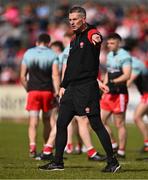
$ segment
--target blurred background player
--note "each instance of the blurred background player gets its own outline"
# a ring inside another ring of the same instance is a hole
[[[130,78],[127,82],[128,87],[134,82],[137,88],[141,95],[141,100],[137,106],[135,111],[134,114],[134,121],[143,136],[144,144],[140,152],[143,153],[148,153],[148,129],[147,125],[144,121],[143,119],[144,115],[148,115],[148,67],[140,60],[134,57],[132,57],[132,73]]]
[[[48,139],[46,142],[46,143],[43,148],[42,152],[40,153],[36,156],[36,160],[50,160],[54,157],[52,155],[54,147],[56,132],[56,123],[58,111],[58,98],[57,100],[55,96],[55,107],[52,109],[51,113],[50,122],[51,128]],[[63,45],[62,41],[54,41],[50,44],[50,48],[55,52],[58,57],[58,66],[60,78],[61,80],[62,68],[63,53],[62,53],[64,49],[64,45]]]
[[[63,57],[64,43],[63,45],[62,41],[55,41],[51,43],[50,47],[58,56],[58,63],[60,75],[60,79],[61,79],[62,71],[63,61]]]
[[[113,114],[114,118],[114,122],[117,129],[118,129],[118,133],[119,145],[117,153],[118,157],[126,158],[125,157],[125,152],[127,137],[127,135],[125,123],[125,114],[127,106],[128,100],[128,93],[126,83],[129,78],[130,78],[131,70],[131,57],[128,52],[121,48],[120,49],[121,43],[121,38],[117,33],[113,33],[108,37],[107,42],[107,46],[109,50],[109,52],[107,56],[107,72],[105,76],[104,83],[107,84],[110,90],[109,93],[103,95],[100,103],[101,107],[101,117],[103,122],[111,137],[113,136],[107,122],[108,121],[110,116]],[[113,148],[117,148],[117,143],[112,140],[112,144]]]
[[[50,36],[47,34],[41,34],[41,36],[40,34],[36,43],[36,47],[27,50],[23,57],[21,68],[21,72],[20,75],[22,84],[28,93],[27,100],[27,104],[26,109],[28,110],[29,114],[29,125],[28,129],[29,143],[29,148],[30,154],[33,158],[36,154],[36,139],[37,129],[39,121],[39,113],[41,109],[43,113],[43,125],[44,123],[43,135],[45,144],[48,139],[50,130],[50,111],[52,108],[52,104],[54,96],[58,95],[59,87],[59,72],[57,64],[57,56],[52,50],[48,48],[48,46],[50,42]]]

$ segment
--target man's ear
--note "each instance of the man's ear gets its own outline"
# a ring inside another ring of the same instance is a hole
[[[83,17],[82,22],[83,20],[83,24],[86,23],[86,17]]]

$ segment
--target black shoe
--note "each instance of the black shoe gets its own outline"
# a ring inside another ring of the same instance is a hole
[[[88,160],[95,161],[102,161],[106,160],[107,157],[103,155],[102,155],[97,152],[93,157],[88,157]]]
[[[109,161],[108,162],[108,163],[104,169],[101,171],[106,173],[109,172],[107,173],[111,172],[114,173],[120,170],[121,168],[121,167],[118,162],[116,158],[114,157]]]
[[[39,166],[38,169],[41,170],[50,171],[54,171],[59,170],[60,171],[64,170],[64,164],[63,163],[59,164],[56,164],[55,162],[51,162],[42,166]]]
[[[53,160],[53,154],[52,153],[50,154],[44,154],[42,151],[40,154],[36,155],[35,160]]]
[[[136,158],[136,161],[148,161],[148,157],[139,157],[141,158]]]
[[[148,146],[145,146],[145,145],[140,149],[140,153],[148,153]]]
[[[127,156],[123,155],[117,153],[116,155],[117,159],[125,159],[126,157]]]

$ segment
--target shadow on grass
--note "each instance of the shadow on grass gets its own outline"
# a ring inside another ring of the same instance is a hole
[[[90,169],[94,169],[94,167],[90,166],[66,166],[65,169],[74,169],[78,168],[81,169],[85,169],[89,168]]]
[[[139,157],[141,158],[137,158],[136,161],[148,161],[148,157]]]
[[[2,157],[1,155],[0,159],[6,159],[6,157]]]
[[[144,169],[143,168],[139,169],[123,169],[119,172],[148,172],[148,169]]]
[[[65,169],[78,169],[76,168],[83,169],[89,169],[87,168],[91,169],[94,169],[94,167],[90,166],[66,166]],[[27,168],[23,166],[15,166],[14,164],[12,165],[3,166],[2,168],[7,169],[11,169],[9,168],[14,169],[18,169]],[[32,169],[38,169],[38,167],[33,167],[35,166],[31,167],[28,168]]]

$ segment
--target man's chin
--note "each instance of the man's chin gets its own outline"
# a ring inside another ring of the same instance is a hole
[[[77,32],[77,29],[73,28],[72,30],[75,32]]]
[[[73,28],[71,25],[71,29],[74,31],[77,31],[78,29],[78,28],[73,26]]]
[[[75,33],[79,32],[79,29],[73,29],[74,34]]]

